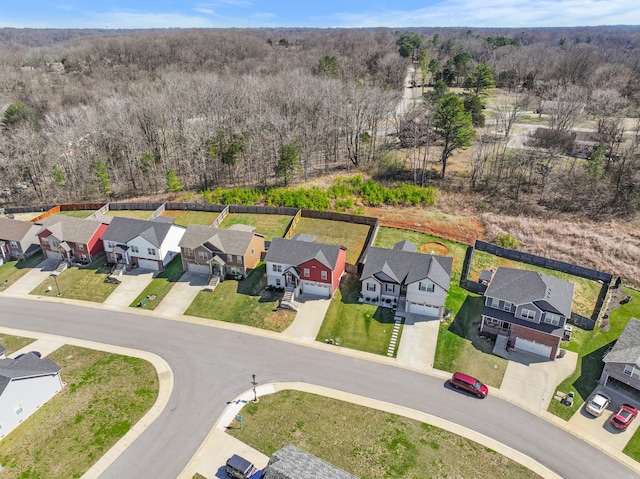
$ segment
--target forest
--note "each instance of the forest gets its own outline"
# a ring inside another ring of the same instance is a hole
[[[406,182],[469,195],[471,199],[504,211],[559,211],[593,218],[630,216],[640,208],[640,27],[495,29],[414,28],[410,29],[261,29],[79,30],[0,29],[0,202],[22,204],[124,199],[169,192],[206,191],[229,186],[262,188],[300,183],[335,172],[364,173],[384,182]],[[406,101],[405,78],[409,77],[411,101]]]

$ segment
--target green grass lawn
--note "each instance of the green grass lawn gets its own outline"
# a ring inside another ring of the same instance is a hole
[[[0,265],[0,291],[10,286],[36,266],[44,259],[42,252],[38,252],[26,260],[20,261],[11,261]]]
[[[493,479],[522,479],[539,477],[531,471],[486,447],[428,424],[389,413],[329,398],[296,391],[284,391],[260,397],[260,403],[248,403],[242,408],[243,429],[231,428],[226,432],[268,456],[284,446],[292,444],[324,460],[361,478],[375,479],[462,478]]]
[[[219,214],[216,212],[194,211],[188,210],[165,210],[161,216],[164,216],[174,218],[174,224],[185,227],[191,224],[210,226],[215,221]]]
[[[316,242],[320,243],[344,246],[346,249],[346,261],[351,264],[355,264],[360,256],[370,228],[368,225],[355,224],[344,222],[302,217],[295,228],[295,233],[302,233],[311,235],[316,237]]]
[[[154,310],[184,273],[182,269],[181,255],[177,255],[166,267],[165,270],[159,273],[130,305],[132,307],[137,307],[138,303],[144,298],[148,296],[156,296],[140,308],[150,310]]]
[[[324,342],[330,339],[337,345],[349,348],[372,353],[386,355],[393,331],[394,321],[393,323],[394,313],[391,309],[357,302],[360,291],[360,283],[355,275],[347,275],[342,278],[339,290],[330,305],[316,340]]]
[[[123,217],[142,220],[148,220],[153,212],[154,211],[148,210],[108,210],[105,214],[109,216],[114,216]]]
[[[577,313],[587,317],[591,317],[595,307],[600,291],[602,285],[595,281],[561,272],[528,264],[519,262],[496,256],[486,252],[475,250],[469,276],[470,280],[477,280],[481,271],[487,269],[495,269],[499,266],[536,271],[561,279],[572,282],[575,286],[572,310]]]
[[[567,420],[577,411],[592,392],[596,386],[604,367],[602,360],[604,354],[613,343],[620,335],[631,317],[640,318],[640,292],[626,289],[624,294],[629,294],[633,297],[632,301],[613,310],[610,314],[610,324],[609,331],[604,331],[597,326],[594,331],[585,331],[573,326],[572,340],[568,343],[562,343],[562,347],[578,353],[578,360],[576,370],[574,374],[558,385],[557,390],[566,393],[571,391],[576,392],[573,407],[568,407],[553,399],[547,409],[552,413]],[[633,436],[634,440],[640,450],[640,433]]]
[[[268,242],[274,238],[282,238],[284,235],[288,226],[292,219],[292,216],[284,215],[256,214],[247,214],[229,213],[221,223],[219,227],[228,228],[233,225],[238,224],[248,225],[256,228],[255,232],[263,235]]]
[[[3,334],[0,334],[0,345],[6,348],[5,355],[7,356],[35,341],[35,339],[15,336]]]
[[[9,479],[67,479],[80,477],[145,414],[155,401],[158,393],[158,381],[156,372],[152,365],[140,359],[85,349],[66,345],[52,353],[49,358],[62,367],[61,376],[67,386],[0,442],[0,462],[3,466],[2,477]]]
[[[220,283],[213,292],[200,291],[185,313],[187,315],[245,325],[278,332],[284,331],[293,321],[295,313],[291,311],[276,309],[283,293],[266,290],[267,282],[265,272],[266,268],[265,264],[261,264],[243,281],[227,280]]]
[[[70,267],[57,276],[57,283],[63,298],[91,301],[101,303],[114,291],[118,285],[104,282],[109,274],[110,268],[106,263],[105,257],[102,257],[85,267]],[[41,294],[57,295],[56,283],[54,279],[49,277],[33,290],[30,294],[43,295]],[[45,293],[50,285],[52,288],[51,292]]]
[[[59,215],[83,219],[88,217],[95,213],[95,210],[72,210],[74,211],[68,210],[70,211],[61,211],[57,214]]]

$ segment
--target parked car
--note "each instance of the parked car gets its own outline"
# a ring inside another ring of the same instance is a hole
[[[453,387],[457,389],[461,389],[471,393],[475,395],[479,398],[484,398],[488,395],[488,390],[487,386],[482,383],[477,379],[473,377],[460,372],[456,372],[451,378],[450,383]]]
[[[605,395],[601,393],[597,393],[585,404],[585,410],[592,415],[598,417],[603,413],[606,409],[610,402],[610,398]]]
[[[247,479],[252,478],[257,479],[256,474],[258,471],[251,462],[235,454],[226,461],[226,472],[229,477],[235,479]]]
[[[610,423],[618,429],[622,430],[626,430],[629,425],[635,418],[638,414],[638,410],[632,406],[626,404],[622,404],[616,413],[611,416]]]

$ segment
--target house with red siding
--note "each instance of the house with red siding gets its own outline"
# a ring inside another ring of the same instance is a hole
[[[295,235],[292,239],[274,238],[265,257],[268,286],[284,289],[293,293],[293,298],[300,294],[306,294],[330,298],[338,288],[340,279],[345,272],[346,256],[346,249],[340,246],[316,243],[308,235]]]
[[[104,250],[101,238],[108,226],[103,222],[60,215],[53,215],[39,221],[41,228],[37,235],[43,252],[46,258],[54,259],[76,263],[89,264]]]

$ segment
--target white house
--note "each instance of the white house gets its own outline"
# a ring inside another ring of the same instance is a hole
[[[3,438],[64,387],[60,375],[61,368],[50,359],[38,357],[35,353],[27,353],[16,359],[0,359],[0,439]]]
[[[166,266],[180,251],[179,243],[187,229],[165,221],[149,220],[142,220],[120,217],[114,217],[102,237],[105,251],[107,255],[108,262],[125,264],[127,271],[137,267],[161,272]]]

